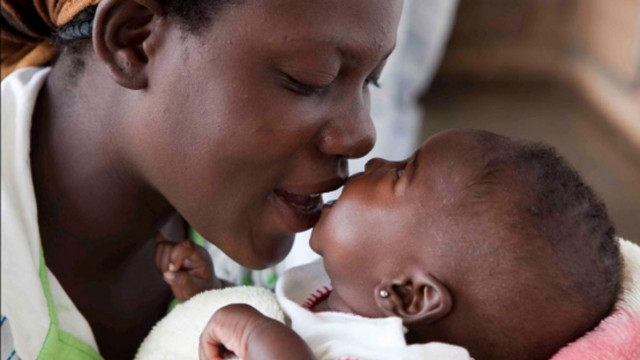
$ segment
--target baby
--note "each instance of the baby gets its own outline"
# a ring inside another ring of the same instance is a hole
[[[351,176],[337,202],[325,205],[311,238],[311,248],[323,257],[323,264],[312,264],[286,273],[277,284],[278,299],[292,322],[292,329],[244,305],[230,305],[216,312],[211,318],[200,338],[200,359],[219,359],[226,348],[245,359],[293,358],[304,359],[324,356],[314,345],[318,340],[316,332],[329,321],[372,321],[399,320],[405,329],[406,344],[448,343],[465,348],[474,359],[548,359],[562,347],[590,330],[611,311],[620,287],[621,259],[613,228],[604,206],[571,168],[551,150],[541,145],[516,142],[495,134],[474,130],[451,130],[432,136],[408,161],[392,162],[376,159],[368,163],[364,172]],[[196,269],[211,266],[191,245],[164,245],[156,261],[178,298],[184,299],[208,286],[195,285],[184,291],[185,284],[212,284],[213,272]],[[336,330],[334,337],[339,338],[350,334]],[[317,289],[318,294],[305,301]]]

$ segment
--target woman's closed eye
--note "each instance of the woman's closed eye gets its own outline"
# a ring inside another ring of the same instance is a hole
[[[308,84],[302,81],[297,79],[289,74],[283,73],[283,74],[286,79],[290,89],[299,95],[306,96],[323,95],[330,86],[331,82],[325,85],[314,85]]]
[[[314,86],[302,83],[292,78],[291,77],[291,82],[295,92],[301,95],[305,96],[322,95],[324,91],[329,86],[322,87]]]
[[[313,96],[320,96],[325,94],[331,86],[332,82],[325,85],[312,85],[299,80],[292,76],[284,73],[283,74],[286,79],[289,89],[297,94],[308,97]],[[373,77],[370,77],[365,79],[363,87],[366,88],[371,85],[375,87],[380,88],[381,86],[378,79]]]

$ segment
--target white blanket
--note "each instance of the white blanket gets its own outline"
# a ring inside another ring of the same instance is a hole
[[[135,360],[198,360],[199,337],[210,317],[220,308],[233,303],[241,303],[250,305],[266,315],[284,323],[284,314],[272,292],[264,288],[241,286],[222,289],[206,291],[175,307],[170,314],[157,323],[139,348]]]

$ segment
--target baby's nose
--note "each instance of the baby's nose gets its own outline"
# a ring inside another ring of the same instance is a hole
[[[374,158],[370,160],[365,164],[365,173],[367,173],[377,169],[384,165],[387,161],[383,159],[379,158]]]
[[[390,161],[384,159],[378,158],[374,158],[370,160],[365,164],[365,173],[371,172],[384,167],[384,168],[395,167],[399,166],[403,163],[402,161],[398,162]]]

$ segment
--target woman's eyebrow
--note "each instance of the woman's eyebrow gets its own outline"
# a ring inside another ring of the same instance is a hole
[[[342,57],[351,61],[358,65],[367,62],[367,57],[375,57],[377,60],[380,49],[385,46],[381,44],[369,46],[357,41],[349,41],[333,38],[319,38],[308,36],[303,36],[298,38],[290,39],[288,40],[293,42],[310,43],[330,47],[336,50]],[[377,63],[381,63],[388,59],[396,47],[396,42],[394,41]]]
[[[370,47],[361,47],[352,45],[338,44],[334,44],[342,56],[344,58],[349,60],[356,65],[360,65],[368,62],[367,59],[369,56],[377,58],[377,54],[379,53],[378,48]],[[376,63],[376,66],[382,63],[387,60],[392,53],[396,46],[395,42],[393,44]]]

